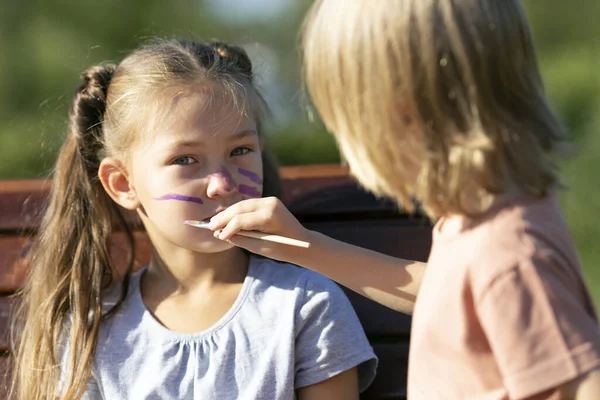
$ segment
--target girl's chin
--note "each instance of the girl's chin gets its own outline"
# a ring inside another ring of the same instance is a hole
[[[217,239],[213,237],[207,240],[205,240],[191,244],[190,249],[197,252],[202,253],[216,253],[228,250],[236,246],[228,242]]]

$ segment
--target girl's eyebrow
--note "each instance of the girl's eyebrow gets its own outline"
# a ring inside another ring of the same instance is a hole
[[[229,134],[228,140],[232,141],[242,139],[251,136],[257,136],[258,134],[256,130],[252,129],[246,129],[248,130],[243,130],[234,134],[230,135]]]
[[[198,147],[202,147],[203,143],[199,141],[183,140],[177,140],[170,143],[169,142],[170,147],[174,148],[187,147],[192,147],[196,148]]]
[[[184,140],[176,140],[168,144],[172,148],[188,147],[195,148],[201,147],[205,144],[200,140],[188,140],[182,139]],[[229,141],[234,141],[243,139],[249,137],[258,135],[257,131],[253,129],[247,129],[249,130],[244,130],[228,136],[227,139]]]

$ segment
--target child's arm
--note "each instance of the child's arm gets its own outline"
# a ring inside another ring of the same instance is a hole
[[[220,238],[257,254],[299,265],[318,272],[375,301],[400,312],[411,314],[424,271],[425,263],[396,258],[345,243],[304,228],[279,200],[272,198],[262,198],[238,202],[211,219],[211,228],[221,234]],[[232,235],[241,230],[254,230],[294,238],[310,242],[311,246],[306,249]]]
[[[595,400],[600,398],[600,367],[581,377],[566,383],[556,388],[550,389],[542,393],[522,399],[523,400]]]
[[[412,314],[416,297],[424,272],[426,264],[392,257],[342,242],[316,232],[310,231],[308,237],[312,248],[305,252],[299,251],[293,262],[306,268],[316,271],[365,296],[394,310],[408,314]]]
[[[600,396],[600,367],[598,367],[589,373],[580,380],[573,383],[574,390],[573,391],[575,400],[587,400],[598,399]]]
[[[550,398],[562,399],[585,400],[594,400],[600,398],[600,367],[598,367],[579,379],[576,379],[562,386],[557,390],[555,396]]]
[[[357,368],[353,368],[333,377],[325,381],[309,386],[298,389],[299,400],[319,400],[323,399],[338,400],[359,400],[358,379]]]

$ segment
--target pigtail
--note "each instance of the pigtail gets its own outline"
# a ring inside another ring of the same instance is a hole
[[[71,107],[69,135],[60,152],[55,169],[49,204],[31,252],[29,274],[21,294],[22,300],[19,320],[22,324],[18,346],[13,396],[20,400],[54,399],[60,395],[61,399],[77,399],[83,394],[92,370],[95,351],[102,314],[102,292],[112,282],[115,272],[110,255],[111,234],[114,228],[124,230],[131,246],[129,269],[133,266],[133,238],[120,211],[104,190],[97,175],[103,147],[102,121],[106,106],[106,93],[116,66],[110,65],[90,67],[82,75],[84,82],[77,90]],[[69,350],[65,365],[60,365],[65,345]],[[127,280],[125,280],[121,299],[125,296]]]
[[[209,43],[209,45],[217,55],[215,63],[217,65],[224,65],[224,69],[235,69],[239,73],[244,76],[252,83],[253,79],[252,62],[244,49],[238,46],[226,44],[221,42],[216,41]]]

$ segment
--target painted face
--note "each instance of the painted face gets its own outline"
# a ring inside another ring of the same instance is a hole
[[[180,95],[175,101],[166,118],[153,124],[148,140],[133,150],[131,158],[131,180],[143,208],[142,219],[153,241],[165,240],[176,246],[203,252],[222,251],[232,246],[213,238],[211,232],[182,224],[185,219],[207,220],[220,211],[241,200],[262,195],[262,167],[261,148],[255,120],[238,112],[236,106],[217,86],[210,92],[192,92]]]

